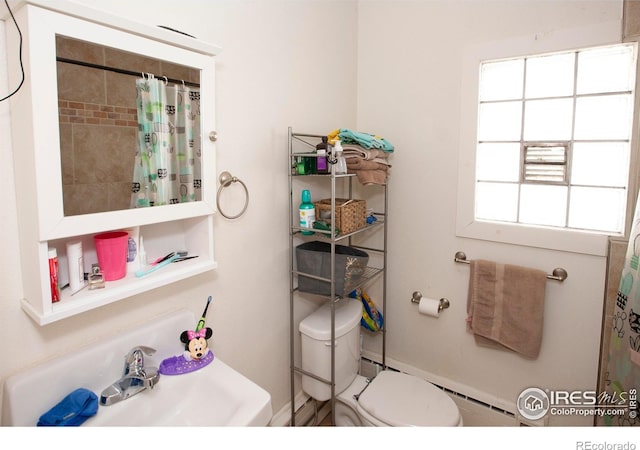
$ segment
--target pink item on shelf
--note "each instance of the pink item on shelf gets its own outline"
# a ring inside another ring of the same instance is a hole
[[[126,269],[128,248],[128,233],[121,231],[104,233],[94,236],[94,239],[99,266],[104,276],[105,281],[114,281],[125,277],[126,273]]]

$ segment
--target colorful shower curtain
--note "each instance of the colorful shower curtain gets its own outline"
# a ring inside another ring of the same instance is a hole
[[[623,425],[640,426],[638,402],[640,398],[637,391],[640,387],[640,195],[636,207],[620,283],[613,314],[613,320],[606,375],[605,388],[610,402],[622,403],[624,414],[616,415],[608,415],[603,418],[605,425]]]
[[[171,85],[165,80],[150,75],[136,80],[137,96],[138,146],[135,158],[132,188],[131,208],[157,206],[201,200],[200,92],[184,85]]]

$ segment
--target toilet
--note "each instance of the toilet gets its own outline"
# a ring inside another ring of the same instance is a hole
[[[334,416],[336,426],[462,426],[462,419],[455,403],[445,392],[423,379],[415,376],[390,370],[382,371],[370,381],[358,374],[360,355],[360,322],[362,315],[362,305],[359,300],[345,298],[334,303],[335,311],[334,321],[335,331],[335,368],[336,398]],[[326,304],[300,322],[302,363],[302,369],[327,380],[331,380],[331,304]],[[307,375],[302,375],[302,390],[316,400],[325,401],[331,398],[330,385]]]

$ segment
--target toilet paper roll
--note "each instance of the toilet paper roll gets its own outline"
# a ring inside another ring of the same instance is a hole
[[[440,301],[432,298],[422,297],[419,303],[418,309],[419,313],[433,317],[439,317],[439,311]]]

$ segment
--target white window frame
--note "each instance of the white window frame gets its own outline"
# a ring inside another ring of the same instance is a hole
[[[623,236],[614,234],[607,235],[600,232],[544,227],[529,225],[476,220],[475,213],[476,159],[478,108],[478,93],[481,62],[489,60],[495,60],[558,52],[605,45],[620,44],[621,26],[620,21],[611,21],[595,25],[570,29],[542,35],[534,35],[477,45],[467,49],[463,59],[461,95],[461,120],[458,174],[458,194],[456,226],[456,235],[460,237],[601,256],[607,256],[609,236]],[[639,96],[636,93],[631,144],[630,172],[628,186],[626,224],[625,231],[629,229],[629,220],[637,192],[636,177],[631,175],[637,173],[637,144],[636,140],[638,116],[637,100]]]

